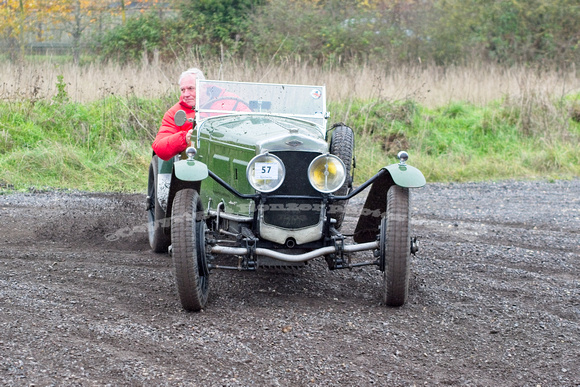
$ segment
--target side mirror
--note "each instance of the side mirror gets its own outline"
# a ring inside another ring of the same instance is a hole
[[[187,116],[185,112],[186,111],[180,110],[176,112],[174,116],[174,121],[177,126],[181,126],[185,124],[187,121]]]

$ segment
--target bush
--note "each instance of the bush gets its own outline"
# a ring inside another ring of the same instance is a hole
[[[290,59],[319,64],[340,65],[344,63],[376,63],[387,67],[404,63],[434,63],[442,65],[471,63],[475,60],[486,60],[509,65],[523,63],[555,64],[564,68],[580,60],[577,22],[580,18],[580,10],[576,0],[560,0],[556,2],[541,0],[488,1],[484,0],[406,1],[316,0],[177,0],[179,14],[161,19],[157,13],[148,13],[108,32],[99,41],[101,57],[108,59],[117,59],[123,62],[146,59],[151,60],[152,52],[158,52],[161,58],[173,58],[192,51],[201,56],[222,59],[226,56],[280,62]]]
[[[273,0],[257,10],[258,11],[253,17],[247,40],[246,55],[256,56],[265,60],[270,60],[275,57],[282,58],[298,58],[304,61],[313,61],[320,64],[324,63],[339,64],[343,62],[374,60],[387,63],[399,60],[405,50],[406,24],[399,17],[399,13],[390,5],[380,8],[373,9],[362,7],[356,2],[338,1],[318,2]]]
[[[219,56],[223,54],[224,49],[234,53],[238,52],[243,43],[243,37],[247,35],[250,22],[249,18],[259,6],[263,5],[264,0],[194,0],[190,1],[183,1],[180,6],[181,13],[180,17],[182,24],[188,32],[187,37],[183,42],[187,45],[201,45],[203,51]]]
[[[171,57],[175,56],[171,49],[174,42],[179,41],[181,34],[178,23],[175,19],[166,18],[162,20],[156,13],[150,13],[140,17],[128,19],[126,23],[111,30],[99,39],[99,54],[101,58],[109,60],[113,59],[125,63],[137,60],[142,60],[144,55],[150,62],[155,51],[159,52],[161,56]]]

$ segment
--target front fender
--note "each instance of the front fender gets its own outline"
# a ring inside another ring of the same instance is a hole
[[[405,164],[393,164],[382,168],[389,173],[384,173],[377,179],[373,183],[365,202],[354,233],[354,241],[358,243],[363,243],[375,241],[378,234],[381,220],[386,211],[387,193],[389,189],[392,185],[397,185],[406,188],[418,188],[426,185],[426,180],[422,173],[416,168]]]
[[[383,169],[387,169],[396,185],[406,188],[418,188],[423,186],[426,184],[426,180],[424,176],[421,171],[414,167],[409,165],[403,164],[391,164]]]
[[[208,176],[208,169],[207,165],[199,161],[191,160],[179,160],[174,165],[174,171],[175,175],[179,180],[188,181],[200,181],[206,179]]]

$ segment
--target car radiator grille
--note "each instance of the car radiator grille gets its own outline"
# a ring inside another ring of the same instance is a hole
[[[301,228],[316,225],[319,221],[321,200],[295,199],[281,199],[269,198],[264,213],[264,221],[269,224],[285,228]],[[283,151],[279,152],[271,152],[282,160],[286,169],[286,174],[284,182],[277,190],[272,193],[275,195],[294,195],[322,197],[320,193],[313,188],[308,179],[307,171],[311,161],[321,153],[314,152]]]

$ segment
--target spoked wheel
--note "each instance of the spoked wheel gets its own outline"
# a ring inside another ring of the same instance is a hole
[[[354,160],[353,156],[354,152],[354,134],[351,128],[342,124],[336,124],[331,138],[330,149],[330,153],[340,158],[343,162],[346,168],[346,178],[343,186],[336,191],[335,195],[339,196],[348,194],[352,188],[353,180]],[[332,216],[337,220],[335,227],[338,231],[341,228],[345,215],[346,206],[348,201],[339,201],[335,203],[336,211]]]
[[[384,271],[384,278],[383,282],[384,290],[384,301],[387,306],[401,306],[406,302],[408,295],[410,260],[411,249],[410,242],[409,189],[393,185],[390,188],[387,194],[387,214],[382,220],[380,234],[380,269]]]
[[[158,169],[158,156],[154,156],[152,159],[149,170],[147,197],[148,233],[149,242],[152,250],[157,253],[167,252],[170,242],[170,236],[168,231],[162,227],[165,216],[165,214],[161,206],[158,201],[157,191]]]
[[[171,229],[172,251],[175,269],[177,286],[182,306],[186,311],[200,311],[207,302],[209,290],[209,272],[205,252],[205,235],[206,225],[203,219],[203,209],[200,197],[195,189],[184,189],[177,192],[172,206]]]

